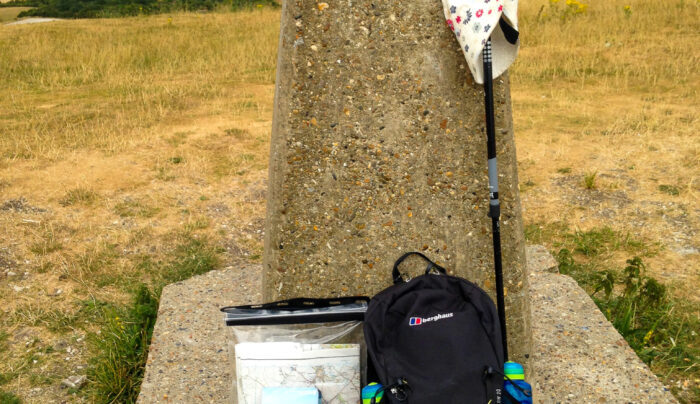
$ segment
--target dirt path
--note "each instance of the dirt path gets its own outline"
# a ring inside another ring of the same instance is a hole
[[[44,23],[56,21],[60,21],[62,19],[50,18],[43,18],[35,17],[37,18],[32,17],[34,18],[28,18],[5,24],[8,25],[18,25],[31,24]]]

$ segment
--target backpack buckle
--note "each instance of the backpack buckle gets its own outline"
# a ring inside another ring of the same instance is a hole
[[[440,275],[443,273],[435,266],[437,265],[431,262],[430,262],[427,267],[425,271],[425,274],[427,275],[429,274]]]

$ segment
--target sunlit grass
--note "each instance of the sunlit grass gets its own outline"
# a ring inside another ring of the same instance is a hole
[[[700,10],[699,2],[684,0],[656,1],[651,0],[569,1],[535,0],[521,3],[520,24],[522,28],[522,50],[512,72],[518,84],[538,83],[555,80],[582,83],[590,81],[613,90],[623,87],[661,91],[665,91],[673,88],[684,94],[682,86],[689,85],[697,90],[697,66],[700,61],[700,54],[692,51]],[[581,3],[587,7],[579,9]]]
[[[117,152],[151,134],[158,124],[177,122],[185,114],[195,114],[198,106],[205,102],[233,97],[235,86],[242,83],[271,84],[274,79],[279,13],[271,8],[233,13],[216,13],[203,16],[195,13],[101,20],[62,21],[41,25],[4,27],[0,32],[0,107],[0,158],[58,158],[69,149],[96,148],[111,152]]]

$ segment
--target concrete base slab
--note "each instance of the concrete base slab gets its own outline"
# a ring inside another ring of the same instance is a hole
[[[678,402],[642,361],[607,319],[588,295],[571,277],[559,274],[554,259],[543,246],[527,246],[527,254],[530,288],[530,308],[532,312],[532,332],[533,356],[530,360],[531,367],[528,379],[534,389],[537,402],[546,403],[574,402],[579,403],[672,403]]]
[[[528,263],[542,265],[529,265],[530,303],[532,312],[533,356],[530,361],[531,368],[528,379],[532,385],[538,402],[545,403],[575,402],[582,403],[677,403],[677,401],[636,354],[598,308],[589,296],[571,277],[552,272],[551,256],[544,248],[527,248]]]
[[[223,320],[224,316],[219,309],[225,306],[258,303],[262,300],[262,266],[251,265],[224,271],[214,271],[165,287],[162,293],[157,322],[155,327],[145,374],[138,400],[139,403],[219,403],[230,402],[231,380],[227,342],[228,333]]]
[[[527,375],[534,389],[536,402],[543,403],[575,402],[580,403],[678,403],[671,394],[641,361],[598,309],[588,295],[570,277],[545,271],[553,271],[551,257],[544,248],[531,247],[527,249],[532,313],[533,353]],[[228,334],[219,307],[261,302],[260,266],[249,266],[240,269],[225,271],[214,271],[164,288],[144,380],[139,398],[139,403],[228,403],[231,382],[227,343]]]

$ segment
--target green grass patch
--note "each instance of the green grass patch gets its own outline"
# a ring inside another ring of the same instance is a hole
[[[43,327],[53,332],[62,333],[75,329],[87,329],[90,324],[94,320],[94,316],[89,311],[82,307],[77,310],[69,310],[65,309],[48,307],[39,304],[29,303],[16,308],[12,313],[3,323],[11,325],[20,324],[24,326]]]
[[[175,259],[165,266],[160,269],[163,284],[167,284],[181,281],[189,278],[193,276],[205,273],[215,268],[219,259],[218,255],[221,251],[209,244],[207,240],[199,239],[188,236],[185,241],[174,250]]]
[[[18,397],[12,393],[3,391],[4,390],[0,390],[0,404],[21,404],[22,400]]]
[[[211,245],[206,239],[198,238],[188,232],[182,236],[178,245],[174,248],[171,261],[164,263],[154,261],[148,257],[141,257],[136,269],[146,272],[151,276],[152,287],[142,284],[132,291],[132,303],[122,308],[109,305],[91,307],[101,313],[101,332],[91,334],[89,339],[91,358],[88,374],[91,381],[88,393],[93,401],[99,403],[126,402],[135,402],[139,392],[144,373],[151,338],[156,319],[159,301],[162,289],[167,284],[184,280],[214,269],[218,263],[220,250]]]
[[[74,188],[76,189],[69,190],[63,198],[59,202],[62,206],[87,205],[92,205],[97,199],[98,195],[93,191],[89,189],[85,188]]]
[[[527,243],[548,245],[556,251],[563,249],[569,250],[571,253],[580,254],[588,258],[587,263],[596,266],[603,264],[612,252],[623,251],[633,255],[638,255],[642,257],[650,257],[658,253],[661,244],[634,238],[631,234],[617,231],[607,226],[584,231],[580,230],[570,230],[567,224],[558,222],[543,224],[527,224],[524,230]]]
[[[104,272],[103,270],[111,265],[117,257],[116,245],[112,244],[107,244],[103,245],[95,245],[90,249],[80,254],[75,257],[75,269],[82,275],[88,275],[92,276],[99,273]]]
[[[614,243],[616,243],[617,235],[613,230],[608,227],[606,227],[599,230],[593,230],[584,232],[578,231],[573,234],[573,240],[576,246],[575,251],[588,256],[592,256],[600,254],[605,248]]]
[[[116,204],[114,207],[114,212],[121,217],[133,217],[150,218],[156,215],[160,210],[159,208],[146,205],[141,202],[133,200],[126,200]]]
[[[41,240],[32,244],[29,248],[32,253],[39,255],[46,255],[51,253],[62,249],[63,247],[62,243],[57,240],[53,231],[48,231]]]
[[[8,348],[7,339],[9,338],[9,334],[4,331],[0,330],[0,353],[5,352]]]
[[[662,192],[672,196],[676,196],[680,195],[680,190],[678,187],[671,185],[664,185],[666,184],[658,186],[658,190]]]
[[[32,373],[29,377],[30,384],[33,386],[48,386],[52,384],[58,380],[58,377],[45,375],[46,374],[40,374]]]

